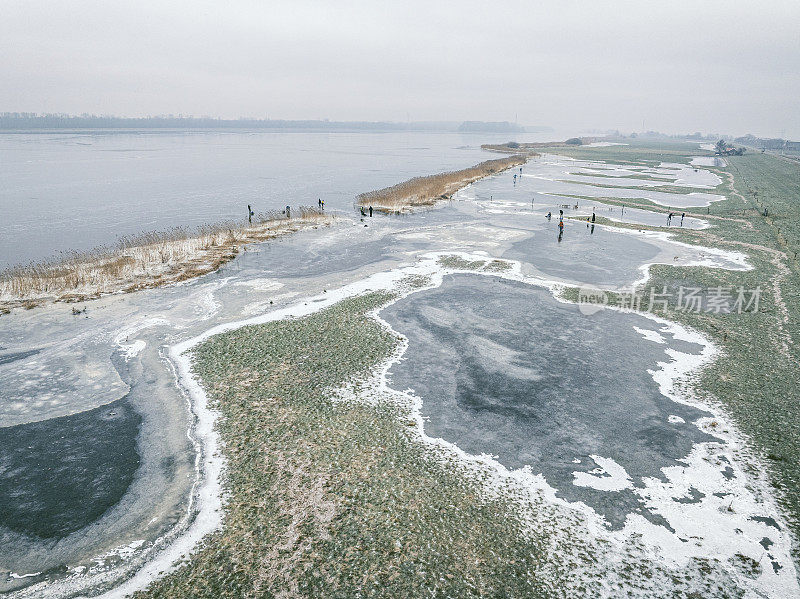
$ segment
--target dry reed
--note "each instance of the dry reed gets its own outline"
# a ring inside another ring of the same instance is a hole
[[[408,207],[430,206],[440,199],[449,199],[454,192],[479,179],[511,167],[524,164],[527,158],[521,154],[503,158],[484,161],[470,168],[427,176],[413,178],[393,186],[360,194],[356,198],[356,204],[360,206],[371,206],[375,209],[385,212],[399,212]]]
[[[301,207],[290,217],[280,210],[257,214],[252,223],[231,221],[201,226],[195,230],[183,227],[122,237],[116,246],[103,246],[84,252],[63,252],[54,258],[9,268],[0,272],[0,312],[6,312],[15,307],[31,308],[47,301],[82,301],[109,293],[147,288],[184,280],[211,272],[236,256],[241,245],[265,240],[306,227],[324,223],[332,218],[315,208]]]

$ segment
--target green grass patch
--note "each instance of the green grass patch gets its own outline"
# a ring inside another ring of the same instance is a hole
[[[664,140],[653,141],[632,139],[625,139],[627,145],[596,147],[581,146],[542,148],[540,152],[563,155],[582,160],[596,161],[614,164],[651,167],[657,166],[663,162],[682,164],[689,164],[693,156],[700,155],[709,155],[705,152],[700,151],[698,146],[683,142]]]
[[[630,174],[622,176],[618,175],[611,175],[599,173],[573,172],[569,172],[568,175],[582,176],[598,178],[604,178],[613,180],[624,181],[628,179],[667,183],[668,183],[672,180],[668,177],[663,175],[661,176],[656,176],[641,174]]]
[[[219,428],[228,462],[225,486],[229,496],[222,530],[206,538],[200,551],[183,567],[150,587],[141,597],[259,597],[288,596],[333,597],[500,596],[541,597],[552,596],[538,574],[548,557],[542,548],[547,531],[532,534],[515,514],[520,513],[509,498],[483,496],[479,484],[414,437],[398,406],[330,401],[327,391],[366,374],[396,349],[399,340],[365,315],[393,297],[386,293],[374,293],[346,300],[313,316],[247,327],[212,337],[195,350],[194,366],[221,417]]]
[[[438,259],[438,263],[443,267],[458,270],[480,270],[488,263],[484,260],[477,260],[473,261],[467,260],[457,255],[445,255],[447,256],[442,256]]]
[[[734,175],[738,191],[744,195],[750,207],[756,207],[760,216],[755,220],[760,224],[760,229],[772,235],[777,242],[776,246],[788,252],[794,268],[798,268],[797,257],[800,252],[800,162],[788,160],[768,154],[746,154],[742,156],[725,157],[729,165],[728,170]],[[766,208],[767,216],[762,215]]]

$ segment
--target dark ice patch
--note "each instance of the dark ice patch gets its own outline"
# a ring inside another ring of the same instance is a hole
[[[772,517],[764,516],[752,516],[748,519],[755,521],[763,523],[776,529],[781,530],[778,524]]]
[[[124,398],[101,407],[73,415],[0,429],[0,526],[28,535],[41,538],[62,538],[98,519],[121,498],[131,483],[139,463],[136,441],[141,419]]]
[[[667,524],[655,513],[644,510],[640,499],[630,490],[609,492],[573,485],[575,471],[588,472],[597,467],[590,455],[610,457],[623,466],[637,487],[643,477],[665,478],[662,468],[680,464],[695,443],[715,440],[690,423],[708,413],[672,401],[663,395],[648,370],[658,369],[658,363],[672,360],[664,351],[672,346],[672,335],[662,332],[667,344],[657,344],[643,338],[632,326],[652,328],[652,322],[639,315],[603,310],[590,316],[582,315],[575,305],[557,302],[547,290],[498,278],[473,275],[446,276],[441,287],[415,293],[382,310],[381,316],[397,331],[409,337],[409,345],[403,359],[389,370],[393,389],[413,389],[421,399],[426,432],[433,437],[441,437],[471,454],[492,453],[509,469],[530,465],[535,472],[542,472],[559,496],[571,501],[586,501],[614,527],[622,526],[628,514],[639,513],[661,525]],[[673,413],[687,422],[676,426],[667,420]]]
[[[706,495],[697,489],[693,487],[689,488],[688,496],[672,499],[678,503],[689,504],[695,504],[700,502]]]
[[[5,364],[24,359],[37,354],[41,351],[38,349],[34,349],[28,351],[9,353],[0,355],[0,365]]]
[[[629,235],[599,227],[593,233],[577,221],[565,221],[565,229],[560,241],[557,226],[557,218],[553,218],[551,228],[546,231],[536,232],[531,236],[513,244],[501,257],[532,264],[545,275],[590,285],[628,285],[641,277],[639,266],[653,260],[659,253],[658,247]]]

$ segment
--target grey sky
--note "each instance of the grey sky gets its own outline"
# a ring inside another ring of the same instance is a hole
[[[328,118],[335,120],[513,120],[565,129],[586,128],[654,129],[670,132],[705,131],[800,137],[800,1],[605,2],[601,1],[507,2],[330,2],[233,0],[122,1],[0,0],[0,111],[92,113],[131,116],[169,113],[231,117]]]

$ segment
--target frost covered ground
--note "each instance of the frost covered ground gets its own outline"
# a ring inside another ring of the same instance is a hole
[[[0,405],[5,439],[0,489],[11,507],[0,514],[0,590],[20,596],[69,596],[88,588],[104,589],[138,569],[139,573],[109,597],[142,588],[192,551],[205,534],[213,534],[194,559],[150,588],[151,596],[190,596],[223,591],[233,596],[287,589],[297,595],[335,588],[347,593],[410,594],[435,589],[448,594],[515,592],[538,596],[663,596],[665,588],[708,596],[798,596],[789,527],[752,452],[722,405],[686,383],[720,353],[709,337],[662,319],[608,308],[586,315],[561,296],[574,287],[624,291],[644,281],[655,264],[743,273],[753,266],[743,251],[701,247],[654,230],[654,212],[600,201],[608,195],[676,207],[723,202],[719,175],[684,164],[611,164],[546,156],[529,162],[515,181],[510,172],[480,181],[437,209],[401,217],[352,220],[251,248],[217,273],[181,285],[87,302],[87,313],[74,316],[64,307],[13,313],[0,319]],[[130,463],[119,471],[116,493],[81,493],[88,481],[101,482],[112,462]],[[28,452],[43,435],[70,440],[71,452]],[[599,216],[642,224],[642,231],[580,222],[594,211]],[[101,456],[91,452],[111,437],[118,442]],[[695,215],[684,227],[718,226]],[[562,235],[557,228],[559,209],[568,217]],[[25,522],[49,527],[48,537]],[[48,501],[43,489],[62,501]]]

